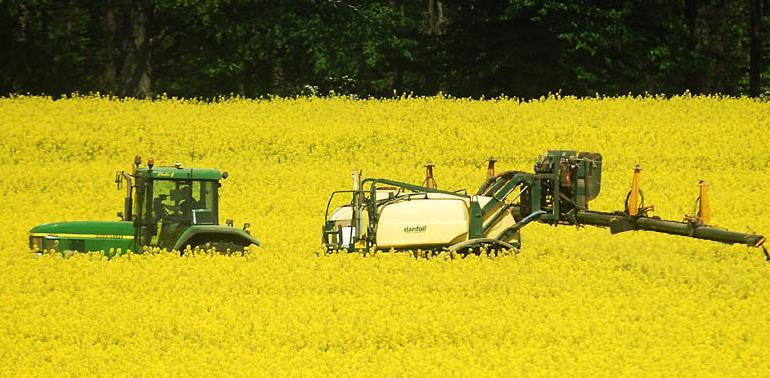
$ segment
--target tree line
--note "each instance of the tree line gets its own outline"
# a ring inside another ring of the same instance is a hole
[[[0,0],[0,94],[29,93],[57,96],[74,92],[111,94],[119,96],[146,97],[162,94],[181,97],[326,95],[331,94],[384,97],[408,93],[430,96],[439,92],[460,97],[494,97],[502,95],[530,98],[556,92],[578,96],[638,94],[718,93],[728,95],[765,96],[770,90],[770,37],[770,0],[608,0],[586,1],[534,0],[389,0],[205,0]]]

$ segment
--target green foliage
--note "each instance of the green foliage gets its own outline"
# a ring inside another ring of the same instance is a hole
[[[642,93],[719,93],[738,95],[748,92],[748,5],[739,0],[670,2],[665,0],[583,1],[503,0],[476,2],[457,0],[393,1],[355,0],[214,0],[200,1],[178,0],[72,0],[67,2],[13,0],[0,2],[0,47],[10,58],[0,61],[0,93],[40,93],[53,95],[94,91],[131,95],[138,92],[119,79],[137,69],[151,77],[151,92],[185,97],[213,97],[232,94],[254,97],[274,95],[343,94],[362,96],[390,96],[394,93],[434,94],[439,92],[470,97],[509,95],[529,98],[555,92],[578,95]],[[770,32],[770,5],[763,1],[762,33]],[[137,9],[143,9],[149,20],[147,30],[136,28]],[[770,64],[762,66],[764,91],[770,90]],[[762,61],[770,59],[770,38],[763,38]],[[147,49],[132,50],[137,38],[147,34]],[[149,56],[149,67],[141,67],[143,56]]]

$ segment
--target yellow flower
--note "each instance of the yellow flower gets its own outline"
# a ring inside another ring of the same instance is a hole
[[[655,204],[656,215],[674,220],[691,213],[700,178],[710,181],[712,224],[770,234],[766,181],[770,174],[770,103],[752,100],[685,95],[672,97],[544,98],[533,101],[403,97],[396,100],[329,98],[251,100],[239,98],[207,102],[169,98],[153,101],[75,96],[67,100],[22,96],[0,99],[0,334],[2,375],[266,375],[438,375],[607,374],[611,375],[672,374],[766,375],[770,327],[770,283],[763,255],[755,249],[650,233],[609,234],[608,230],[531,225],[524,229],[520,254],[465,259],[450,253],[439,259],[423,251],[401,254],[384,251],[372,255],[319,253],[320,228],[330,192],[350,188],[350,171],[361,168],[366,176],[422,183],[424,162],[431,159],[439,188],[475,190],[485,179],[487,157],[496,156],[499,170],[531,170],[536,157],[550,149],[573,149],[604,154],[601,195],[590,205],[596,210],[621,210],[635,164],[642,164],[645,204]],[[35,224],[64,220],[114,220],[124,194],[113,187],[114,171],[127,169],[136,155],[156,158],[156,164],[221,168],[231,173],[221,189],[220,218],[252,223],[251,231],[264,246],[233,257],[192,252],[181,257],[157,249],[107,259],[94,254],[32,256],[28,249],[27,231]]]

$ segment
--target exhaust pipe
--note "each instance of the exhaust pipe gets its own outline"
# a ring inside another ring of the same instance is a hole
[[[141,163],[141,157],[137,154],[134,159],[134,164],[132,174],[129,174],[125,172],[121,172],[121,174],[127,183],[126,192],[126,196],[124,200],[124,210],[122,218],[125,221],[133,221],[133,216],[132,212],[133,208],[133,204],[132,191],[134,187],[133,181],[132,179],[136,174],[138,168]]]
[[[132,194],[133,185],[132,176],[125,172],[120,172],[125,179],[127,183],[126,190],[126,196],[124,200],[124,212],[123,221],[131,221],[133,217],[132,212],[133,205]]]
[[[133,216],[132,212],[133,208],[133,204],[132,191],[134,187],[133,181],[132,179],[136,174],[138,168],[141,163],[141,157],[137,154],[134,159],[134,164],[132,174],[129,174],[123,171],[121,174],[127,183],[126,190],[126,196],[124,200],[124,210],[122,218],[125,221],[133,221]]]

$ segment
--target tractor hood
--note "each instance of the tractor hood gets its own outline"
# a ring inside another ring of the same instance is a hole
[[[101,236],[121,235],[126,236],[133,236],[134,232],[133,223],[125,221],[72,221],[68,222],[60,222],[37,225],[30,230],[31,235],[32,234],[58,235],[62,236],[75,234],[94,237]]]

